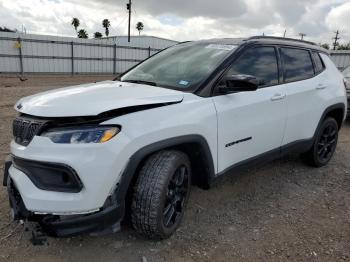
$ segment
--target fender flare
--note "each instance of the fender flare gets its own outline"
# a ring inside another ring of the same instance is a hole
[[[323,113],[319,121],[314,133],[313,139],[315,139],[317,131],[326,117],[327,114],[336,109],[341,109],[343,112],[343,117],[342,122],[344,121],[344,117],[346,113],[345,110],[345,104],[343,103],[339,103],[332,105],[326,108]],[[341,127],[342,126],[339,126],[339,131]]]
[[[210,185],[214,179],[215,176],[214,163],[210,148],[206,140],[203,136],[199,135],[185,135],[171,138],[156,142],[141,148],[137,151],[131,156],[118,184],[116,190],[116,201],[122,205],[125,204],[125,199],[130,186],[132,181],[135,177],[138,168],[141,163],[145,158],[151,154],[161,150],[186,144],[194,143],[200,145],[204,158],[203,165],[205,165],[205,169],[207,172],[206,177],[208,180],[208,185]]]

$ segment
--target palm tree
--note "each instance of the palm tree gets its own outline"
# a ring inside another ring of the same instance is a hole
[[[136,28],[139,32],[139,36],[141,32],[144,28],[144,24],[142,22],[138,22],[136,25]]]
[[[94,38],[102,38],[102,34],[99,32],[95,32],[94,34]]]
[[[77,28],[80,26],[80,22],[78,18],[73,18],[71,23],[74,27],[76,32],[77,32]]]
[[[102,25],[105,29],[105,34],[108,38],[109,33],[109,29],[110,25],[111,25],[109,20],[108,19],[104,19],[102,22]]]
[[[17,32],[14,30],[10,29],[6,27],[0,27],[0,32]]]
[[[80,29],[78,32],[78,38],[83,38],[87,39],[88,38],[88,34],[86,30],[84,29]]]

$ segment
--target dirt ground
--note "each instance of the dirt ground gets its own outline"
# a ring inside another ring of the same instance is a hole
[[[328,166],[318,169],[311,168],[303,164],[297,156],[291,156],[242,173],[226,177],[213,188],[208,191],[193,187],[186,213],[180,228],[170,239],[156,242],[142,239],[128,226],[123,226],[121,232],[111,235],[96,237],[89,236],[61,239],[50,238],[41,246],[33,246],[30,241],[30,232],[25,232],[22,226],[10,221],[7,194],[5,188],[0,188],[0,261],[167,261],[350,261],[350,123],[346,122],[341,130],[339,142],[335,156]],[[109,76],[92,77],[34,77],[22,82],[17,78],[0,77],[0,177],[2,181],[4,159],[9,152],[9,143],[11,139],[11,120],[16,115],[12,105],[21,97],[57,87],[113,78]]]

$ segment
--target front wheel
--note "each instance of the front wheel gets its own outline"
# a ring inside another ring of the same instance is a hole
[[[338,126],[337,121],[333,118],[327,118],[321,125],[317,132],[314,143],[311,149],[307,152],[301,155],[306,163],[316,167],[320,167],[325,165],[329,162],[333,155],[335,151],[338,139]]]
[[[135,185],[131,208],[131,215],[133,227],[142,235],[148,238],[155,239],[163,239],[168,237],[175,232],[179,225],[183,216],[185,207],[188,199],[191,182],[191,173],[190,162],[186,154],[179,151],[171,150],[167,151],[161,151],[150,156],[146,161],[142,167]]]

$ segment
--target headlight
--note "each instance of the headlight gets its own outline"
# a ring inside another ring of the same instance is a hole
[[[52,142],[57,143],[67,144],[90,143],[101,143],[106,142],[113,138],[117,134],[120,132],[120,128],[115,126],[98,126],[96,127],[80,127],[60,128],[56,128],[50,129],[41,134],[42,136],[50,138]]]

